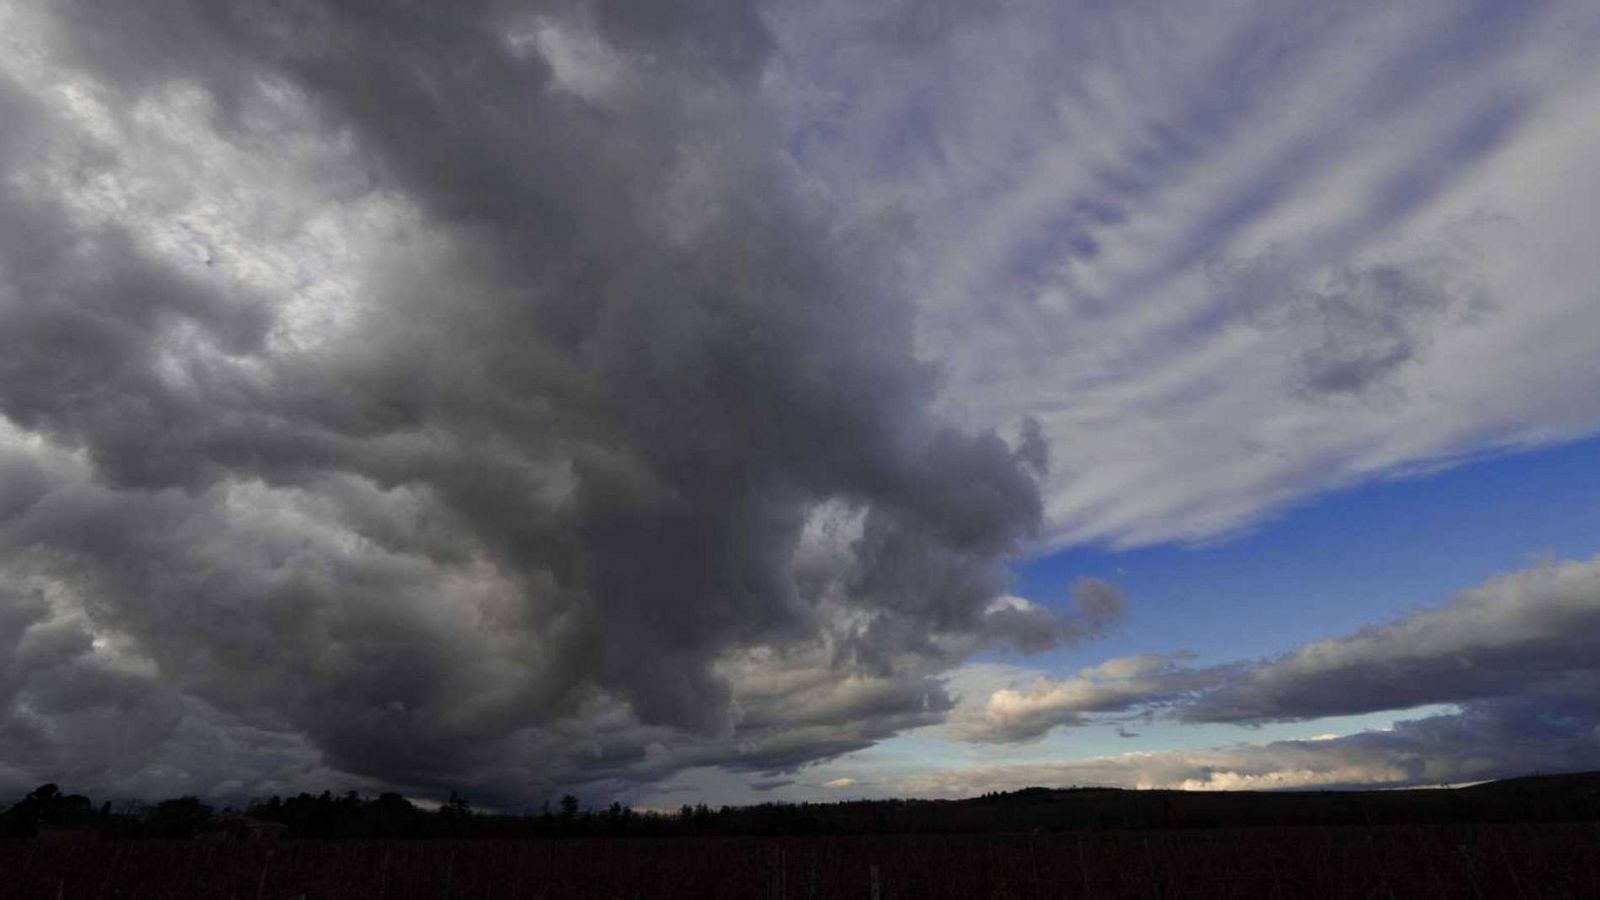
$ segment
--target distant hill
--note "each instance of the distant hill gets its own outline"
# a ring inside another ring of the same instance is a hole
[[[914,831],[975,832],[1328,825],[1407,824],[1467,822],[1535,822],[1600,820],[1600,772],[1520,777],[1457,788],[1379,790],[1233,791],[1136,790],[1097,787],[1060,789],[1032,788],[956,801],[866,801],[867,806],[883,805],[883,812]]]
[[[1309,826],[1415,825],[1514,822],[1538,823],[1600,821],[1600,772],[1522,777],[1451,789],[1259,791],[1132,790],[1100,787],[1032,788],[960,800],[885,799],[822,803],[769,803],[743,807],[685,807],[677,813],[631,810],[617,802],[601,810],[580,810],[575,798],[565,798],[561,812],[519,816],[476,813],[459,797],[434,812],[420,809],[396,793],[366,799],[354,793],[309,795],[253,802],[246,811],[253,821],[276,823],[282,833],[294,838],[537,838],[798,835],[999,834]],[[189,796],[113,813],[107,803],[97,813],[87,797],[64,794],[54,785],[44,785],[0,815],[0,837],[25,837],[68,830],[111,837],[186,837],[206,831],[213,810]]]

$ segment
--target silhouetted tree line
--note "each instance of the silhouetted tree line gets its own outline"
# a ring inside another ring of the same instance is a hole
[[[63,835],[140,838],[247,838],[260,835],[331,839],[672,837],[697,835],[746,836],[940,833],[949,834],[1307,825],[1433,824],[1471,822],[1600,821],[1600,773],[1522,778],[1451,790],[1273,792],[1197,792],[1095,788],[1029,789],[962,800],[864,800],[833,803],[768,803],[744,807],[685,805],[675,812],[635,810],[617,801],[602,809],[584,809],[571,794],[535,813],[481,813],[454,792],[439,808],[428,811],[395,792],[367,798],[355,792],[310,794],[255,800],[243,812],[217,811],[193,797],[95,807],[86,795],[64,794],[54,783],[40,786],[0,814],[0,838]]]
[[[186,838],[195,836],[214,817],[212,808],[193,797],[171,798],[152,805],[128,803],[114,810],[109,801],[96,808],[88,797],[78,794],[64,794],[56,784],[41,785],[0,814],[0,837],[11,838],[35,837],[41,834],[85,834],[104,837],[137,837]]]
[[[406,838],[539,838],[656,837],[702,835],[823,833],[828,830],[819,805],[768,804],[743,808],[684,805],[678,811],[636,810],[618,801],[601,808],[584,809],[573,795],[563,796],[553,808],[547,803],[540,812],[514,814],[475,812],[466,800],[456,795],[436,811],[426,811],[397,794],[386,793],[370,800],[351,793],[336,797],[326,792],[318,796],[303,794],[286,799],[276,797],[250,804],[245,814],[257,820],[284,823],[290,836],[326,838],[347,837]]]

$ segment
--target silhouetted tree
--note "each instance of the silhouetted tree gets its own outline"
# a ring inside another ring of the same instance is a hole
[[[629,807],[614,801],[610,806],[607,812],[607,828],[613,834],[624,834],[628,832],[634,812]]]
[[[0,817],[0,836],[27,837],[36,834],[42,826],[90,827],[98,822],[92,803],[88,797],[76,794],[63,794],[55,783],[47,783],[32,791]]]
[[[167,838],[191,838],[200,831],[212,814],[212,808],[192,796],[186,796],[161,801],[149,812],[144,828],[149,836]]]
[[[401,837],[415,835],[418,831],[419,810],[411,803],[398,793],[384,792],[367,806],[368,819],[371,824],[371,832],[374,836],[387,837]]]

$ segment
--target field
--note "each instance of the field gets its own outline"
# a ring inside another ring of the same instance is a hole
[[[0,893],[7,897],[85,900],[108,898],[387,898],[745,898],[795,900],[814,898],[1005,898],[1354,897],[1399,898],[1600,897],[1600,823],[1225,829],[968,836],[598,839],[535,841],[289,841],[266,843],[143,840],[70,842],[0,841]]]

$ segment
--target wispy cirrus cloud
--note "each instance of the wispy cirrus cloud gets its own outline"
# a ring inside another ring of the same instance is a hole
[[[1003,425],[1036,416],[1055,459],[1046,491],[1049,547],[1089,541],[1134,545],[1226,535],[1324,491],[1493,452],[1575,438],[1600,429],[1600,407],[1585,387],[1600,378],[1590,334],[1600,328],[1592,288],[1600,274],[1580,235],[1592,233],[1600,200],[1585,173],[1600,144],[1591,116],[1600,15],[1584,3],[1513,5],[1444,1],[1408,4],[1007,4],[1004,15],[918,4],[820,5],[786,14],[777,33],[797,156],[819,186],[855,198],[860,215],[894,220],[904,231],[900,262],[919,299],[919,352],[943,365],[947,405],[975,421]]]

